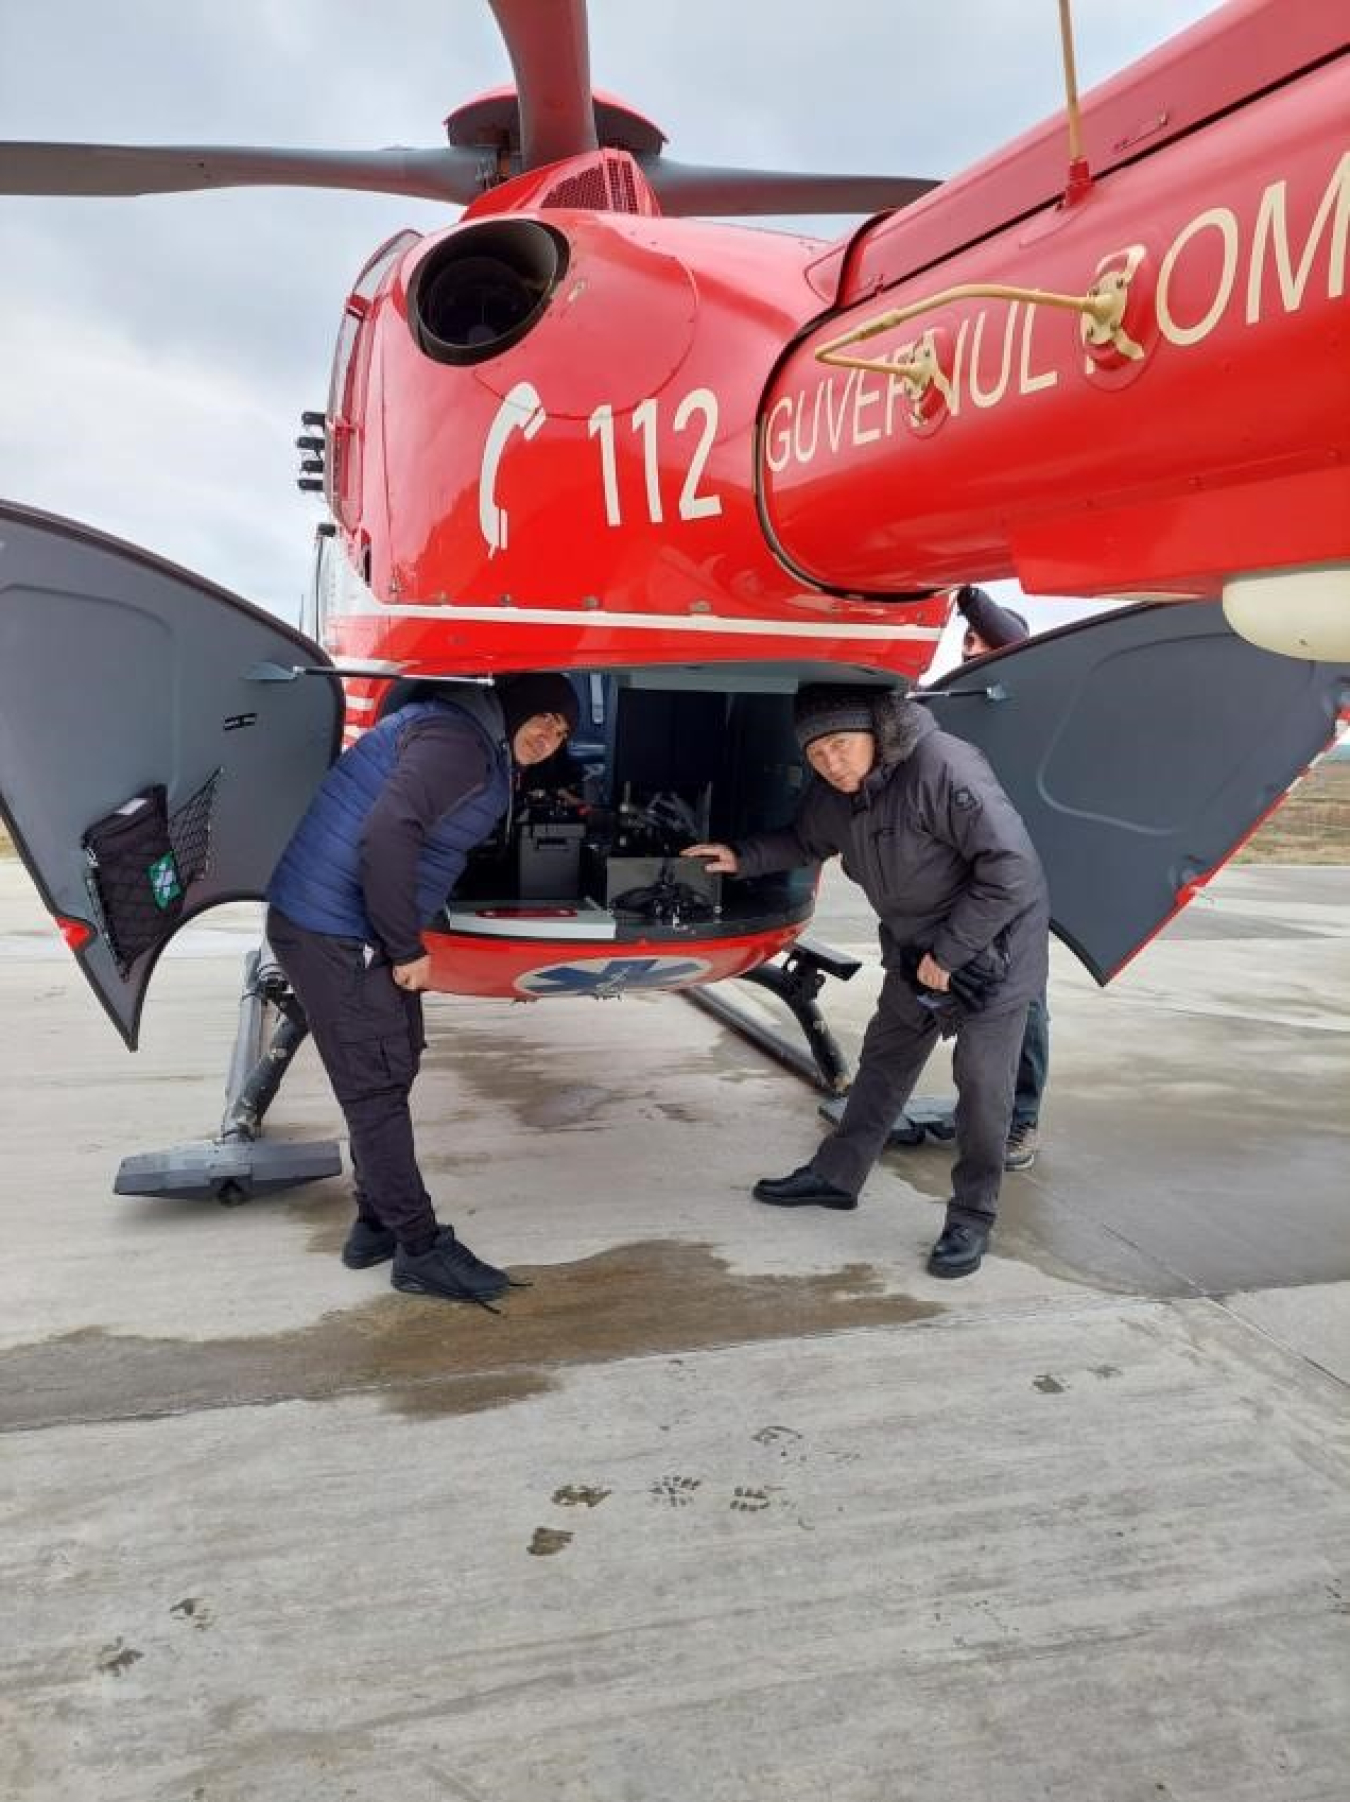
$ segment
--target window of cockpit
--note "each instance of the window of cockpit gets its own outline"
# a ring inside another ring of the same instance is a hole
[[[361,402],[367,379],[372,336],[367,326],[376,296],[405,252],[419,240],[419,234],[405,228],[385,242],[363,267],[345,303],[333,359],[328,400],[329,452],[326,462],[326,497],[333,514],[347,527],[354,528],[360,517],[361,441],[364,413]]]

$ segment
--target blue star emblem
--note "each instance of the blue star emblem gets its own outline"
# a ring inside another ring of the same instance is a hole
[[[522,993],[538,996],[572,995],[602,998],[617,996],[629,990],[658,990],[686,985],[705,976],[711,966],[702,960],[672,957],[651,956],[580,961],[576,963],[547,966],[526,973],[517,979],[516,986]]]

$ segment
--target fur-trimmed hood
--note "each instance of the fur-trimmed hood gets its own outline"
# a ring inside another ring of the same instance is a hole
[[[877,743],[877,766],[886,771],[908,759],[922,739],[937,728],[927,709],[899,690],[878,696],[873,703],[873,713]]]

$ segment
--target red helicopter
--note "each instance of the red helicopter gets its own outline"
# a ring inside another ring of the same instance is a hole
[[[0,503],[0,803],[22,856],[102,1003],[131,1047],[155,959],[179,924],[221,901],[259,896],[295,821],[340,745],[427,685],[560,667],[577,683],[584,718],[567,782],[524,796],[428,935],[438,989],[514,999],[694,988],[749,974],[789,1001],[830,1084],[843,1072],[813,999],[835,959],[800,943],[815,897],[801,875],[723,886],[677,855],[694,839],[731,839],[788,818],[803,778],[790,727],[792,695],[804,680],[915,682],[927,673],[958,582],[1016,576],[1028,591],[1138,596],[1142,602],[966,666],[922,691],[949,727],[983,746],[1027,821],[1050,873],[1056,931],[1105,982],[1232,853],[1331,739],[1350,692],[1350,367],[1344,328],[1350,69],[1342,9],[1324,0],[1233,0],[1078,102],[1065,14],[1066,111],[952,180],[775,173],[672,163],[654,124],[591,86],[584,0],[491,0],[516,79],[452,112],[442,149],[364,153],[0,144],[0,193],[108,196],[262,184],[345,187],[448,200],[464,210],[444,231],[398,233],[370,256],[343,303],[327,406],[303,417],[301,483],[327,500],[303,634],[185,571],[67,520]],[[133,955],[89,860],[90,829],[161,790],[180,897]],[[713,220],[829,210],[873,215],[833,243]]]

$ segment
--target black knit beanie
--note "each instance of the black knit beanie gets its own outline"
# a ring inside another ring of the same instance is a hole
[[[802,688],[796,696],[794,706],[794,726],[799,744],[804,752],[815,739],[839,732],[876,732],[872,703],[880,690],[866,688],[819,684]]]
[[[528,719],[541,714],[559,714],[567,721],[569,732],[575,731],[579,720],[579,708],[575,692],[567,677],[557,672],[542,672],[504,677],[497,682],[496,691],[502,708],[508,740]]]
[[[969,626],[990,649],[1002,649],[1021,642],[1029,636],[1028,622],[1017,611],[999,605],[983,588],[967,585],[958,589],[955,599],[958,610],[963,614]]]

